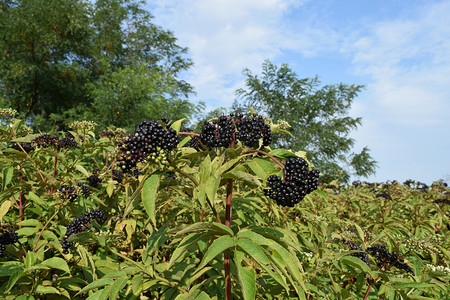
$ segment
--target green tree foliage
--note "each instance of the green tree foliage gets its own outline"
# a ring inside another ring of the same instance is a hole
[[[291,126],[290,131],[292,135],[276,139],[275,143],[284,147],[308,151],[308,157],[321,171],[324,175],[321,180],[328,181],[335,179],[343,181],[348,181],[351,174],[366,177],[375,173],[376,162],[370,155],[367,146],[359,153],[352,153],[355,140],[349,137],[349,133],[361,124],[361,118],[353,118],[348,115],[353,101],[363,87],[359,85],[341,84],[320,86],[320,82],[317,77],[311,78],[299,79],[297,74],[285,63],[278,67],[269,61],[264,61],[262,76],[255,75],[247,68],[243,72],[246,77],[246,87],[237,91],[238,96],[248,105],[276,121],[281,119],[287,121]]]
[[[186,56],[188,49],[178,46],[173,33],[151,23],[152,17],[150,13],[143,9],[144,2],[136,0],[99,0],[95,1],[69,0],[21,0],[19,1],[3,1],[0,5],[0,92],[3,99],[1,104],[16,109],[32,123],[42,129],[46,129],[55,124],[61,126],[72,119],[89,118],[101,124],[120,126],[133,126],[133,117],[154,118],[158,115],[165,115],[178,117],[189,117],[197,107],[186,100],[193,90],[189,84],[179,78],[180,72],[189,68],[193,64]]]

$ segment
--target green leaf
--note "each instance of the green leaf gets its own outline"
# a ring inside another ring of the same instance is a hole
[[[14,169],[15,168],[11,167],[3,170],[3,190],[5,190],[7,185],[11,182],[13,176],[14,170]]]
[[[262,185],[261,183],[256,176],[253,175],[246,172],[241,171],[237,170],[233,170],[223,175],[223,178],[230,178],[241,181],[245,182],[250,188],[257,188],[261,186]]]
[[[156,200],[158,194],[158,190],[160,182],[160,177],[156,174],[152,174],[145,182],[142,191],[142,198],[143,204],[154,226],[156,226],[156,216],[155,212]]]
[[[394,285],[395,290],[396,289],[413,288],[420,289],[434,287],[434,284],[427,283],[413,282],[409,282],[407,283],[402,283]]]
[[[277,170],[274,165],[270,162],[266,160],[259,158],[254,158],[254,159],[248,162],[247,163],[251,170],[261,179],[265,179],[269,173],[270,173]]]
[[[13,261],[9,261],[0,264],[0,277],[9,276],[10,276],[15,272],[19,270],[21,270],[23,271],[25,267],[23,263]]]
[[[45,201],[41,200],[41,198],[32,192],[29,192],[28,197],[28,198],[34,202],[35,202],[39,205],[44,208],[47,208],[48,206],[48,205]]]
[[[109,278],[101,278],[89,284],[79,291],[75,296],[77,296],[81,294],[83,294],[90,290],[110,285],[114,282],[114,280]]]
[[[64,271],[68,273],[70,273],[70,271],[67,263],[64,259],[57,257],[53,257],[46,260],[41,263],[43,265],[54,269],[58,269]]]
[[[220,237],[213,241],[213,242],[209,247],[196,271],[195,270],[194,274],[201,270],[204,266],[205,266],[214,258],[218,255],[223,252],[227,249],[234,246],[235,245],[234,240],[233,238],[227,235],[225,235]]]
[[[59,290],[51,286],[38,285],[35,290],[36,293],[41,294],[61,294]]]
[[[11,206],[11,201],[9,200],[5,200],[7,201],[4,201],[0,207],[0,221],[2,220],[5,215],[6,215],[9,210]]]
[[[26,219],[28,220],[24,220],[16,224],[20,226],[34,227],[38,228],[42,228],[43,226],[41,222],[35,219]]]
[[[340,261],[341,263],[350,265],[368,274],[373,278],[373,274],[372,271],[369,266],[368,266],[360,259],[356,257],[352,256],[345,256],[340,259]]]
[[[296,154],[289,150],[281,149],[275,149],[269,152],[271,155],[279,158],[286,159],[293,157],[296,157]]]
[[[234,236],[234,234],[232,230],[223,224],[222,224],[215,222],[208,223],[204,222],[197,222],[199,223],[192,224],[181,230],[177,232],[177,236],[187,234],[193,232],[199,232],[210,231],[218,235],[225,235]]]
[[[31,143],[32,140],[40,135],[41,134],[29,134],[24,137],[22,137],[11,140],[11,142],[24,143]]]
[[[217,178],[213,175],[209,177],[206,184],[206,194],[212,203],[214,203],[216,194],[220,183],[220,178]]]
[[[238,238],[237,243],[238,246],[255,260],[259,264],[269,264],[270,262],[269,258],[265,255],[264,251],[258,245],[254,243],[250,240],[246,238]]]
[[[89,173],[87,171],[82,165],[78,164],[76,164],[75,167],[77,170],[81,172],[84,176],[89,177]]]
[[[250,300],[255,299],[256,293],[256,277],[255,270],[253,269],[247,269],[243,267],[239,264],[237,264],[238,277],[242,292],[243,299],[246,300]]]
[[[178,134],[180,131],[181,126],[182,122],[186,119],[185,118],[178,120],[172,123],[170,127],[176,131]]]
[[[178,247],[175,249],[169,262],[168,268],[171,268],[176,261],[186,252],[189,248],[200,240],[210,235],[209,233],[205,233],[201,232],[199,233],[195,232],[190,234],[185,237],[178,243]]]
[[[113,300],[115,299],[119,299],[119,292],[126,286],[128,279],[128,278],[124,277],[126,278],[119,278],[116,280],[115,280],[113,284],[111,284],[109,296],[109,299]]]
[[[26,271],[22,269],[14,272],[9,279],[5,292],[6,293],[10,291],[18,280],[24,276],[26,275]]]

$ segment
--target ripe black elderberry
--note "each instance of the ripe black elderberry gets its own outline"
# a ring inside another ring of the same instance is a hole
[[[371,255],[374,256],[377,260],[377,265],[380,267],[387,265],[393,266],[399,269],[401,269],[405,271],[414,275],[414,271],[412,269],[409,265],[405,263],[403,259],[399,259],[398,255],[394,253],[390,253],[384,246],[380,245],[370,246],[366,251]]]
[[[103,223],[105,221],[105,217],[104,212],[100,209],[91,209],[91,211],[85,213],[81,216],[76,218],[67,226],[66,233],[61,242],[64,254],[69,254],[69,248],[73,246],[73,242],[70,242],[68,239],[71,235],[83,232],[91,228],[92,219],[96,219],[99,223]]]
[[[78,143],[72,138],[66,137],[59,141],[58,146],[59,149],[64,148],[78,148]]]
[[[236,139],[241,141],[244,144],[249,147],[253,147],[258,146],[259,141],[262,136],[263,138],[263,142],[262,146],[267,146],[271,143],[272,139],[270,127],[267,123],[266,125],[264,118],[255,114],[251,115],[253,116],[247,117],[243,117],[242,118],[240,114],[236,119]]]
[[[118,159],[123,172],[132,174],[138,162],[142,162],[151,154],[159,155],[160,151],[169,151],[177,147],[179,141],[178,136],[175,130],[169,127],[165,127],[155,120],[149,121],[141,121],[135,130],[134,134],[130,134],[128,137],[124,138],[119,141],[119,152]]]
[[[318,185],[319,171],[314,169],[310,171],[308,169],[308,164],[304,159],[297,157],[293,158],[289,158],[285,164],[285,176],[284,180],[274,174],[270,176],[267,181],[267,186],[271,189],[266,189],[264,192],[266,196],[276,201],[278,205],[292,207],[298,203],[308,194],[317,189]]]
[[[94,188],[98,188],[100,183],[102,182],[102,179],[97,176],[99,175],[93,174],[87,178],[88,185]]]
[[[10,245],[15,243],[18,242],[18,234],[12,230],[10,231],[4,230],[2,229],[4,228],[0,229],[0,257],[2,257],[6,248],[6,245]]]
[[[358,258],[363,261],[366,265],[370,267],[370,264],[369,259],[367,253],[363,251],[361,247],[357,246],[353,241],[349,240],[345,241],[344,242],[348,244],[351,250],[360,250],[361,252],[352,253],[351,255]]]
[[[28,143],[20,143],[20,147],[19,144],[15,143],[14,145],[9,148],[12,148],[16,150],[22,152],[23,150],[27,153],[28,153],[35,150],[35,148]]]
[[[78,194],[76,193],[76,189],[74,186],[70,185],[62,185],[59,189],[59,193],[60,191],[62,195],[61,198],[63,198],[65,197],[72,202],[78,197]]]
[[[33,144],[37,147],[46,148],[52,146],[56,148],[58,148],[59,143],[59,139],[55,136],[51,136],[48,134],[43,134],[37,137],[32,140],[32,144]]]
[[[210,122],[205,121],[200,136],[200,141],[209,148],[218,148],[222,147],[227,148],[231,145],[233,138],[233,134],[235,131],[235,127],[232,121],[230,116],[220,116],[217,120]]]
[[[118,182],[119,183],[121,183],[123,180],[123,172],[119,170],[113,170],[112,175],[112,179]]]

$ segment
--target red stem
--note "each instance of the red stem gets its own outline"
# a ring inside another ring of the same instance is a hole
[[[230,228],[231,227],[232,209],[232,201],[233,183],[233,179],[227,179],[227,191],[226,204],[225,221],[225,225]],[[225,281],[225,292],[226,300],[232,300],[231,281],[230,258],[230,256],[227,251],[224,256]],[[230,148],[234,149],[235,132],[233,135],[232,142]]]
[[[366,300],[368,298],[372,285],[369,285],[363,300]]]

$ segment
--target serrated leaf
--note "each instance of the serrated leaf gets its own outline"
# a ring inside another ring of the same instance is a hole
[[[70,273],[70,271],[67,263],[64,259],[57,257],[53,257],[41,262],[41,264],[50,268],[57,269]]]
[[[41,200],[41,198],[32,192],[29,192],[28,197],[28,199],[33,200],[31,201],[35,202],[39,205],[44,208],[47,208],[48,206],[48,205],[45,201]]]
[[[254,158],[254,159],[248,162],[247,163],[251,170],[261,179],[265,179],[269,173],[273,172],[273,171],[277,170],[274,165],[270,162],[266,160],[259,158]]]
[[[12,261],[8,261],[10,262],[5,262],[0,264],[0,277],[9,276],[10,276],[15,272],[19,270],[24,270],[25,267],[23,263]]]
[[[4,191],[6,187],[11,181],[13,176],[14,170],[14,169],[15,168],[11,167],[3,170],[3,189]]]
[[[234,246],[235,245],[234,240],[233,238],[227,235],[225,235],[220,237],[213,241],[211,245],[209,247],[196,271],[193,273],[195,274],[205,266],[213,259],[218,255],[223,252],[227,249]]]
[[[250,240],[245,238],[239,238],[237,241],[237,245],[251,257],[259,264],[269,264],[270,262],[269,258],[265,255],[264,251],[258,245],[254,243]]]
[[[171,268],[176,261],[186,252],[189,248],[200,240],[208,236],[210,234],[206,233],[191,233],[182,239],[179,243],[177,248],[175,249],[169,262],[168,268]]]
[[[261,186],[262,185],[261,183],[256,176],[253,175],[246,172],[241,171],[237,170],[233,170],[223,175],[223,178],[229,178],[245,182],[250,188],[257,188]]]
[[[101,278],[89,284],[79,291],[75,296],[85,293],[90,290],[110,285],[114,282],[114,280],[109,278]]]
[[[11,201],[9,200],[5,200],[7,201],[4,201],[0,207],[0,221],[2,220],[5,215],[6,215],[9,210],[11,206]]]
[[[18,280],[24,276],[26,275],[26,271],[22,269],[14,272],[9,279],[8,284],[5,291],[4,292],[6,293],[10,291]]]
[[[351,266],[355,267],[360,270],[368,274],[373,278],[373,274],[372,271],[369,266],[360,259],[356,257],[350,256],[345,256],[340,259],[340,261],[341,263],[350,265]]]
[[[256,277],[255,270],[253,269],[247,269],[238,264],[237,267],[239,283],[240,283],[242,294],[244,300],[250,300],[255,299],[256,293]]]
[[[24,220],[16,224],[20,226],[34,227],[38,228],[42,228],[42,226],[43,226],[41,222],[35,219],[26,219],[28,220]]]
[[[124,277],[126,278],[120,278],[114,281],[114,283],[110,285],[109,299],[114,300],[119,298],[119,292],[126,286],[128,278]]]
[[[78,164],[76,164],[75,167],[77,170],[81,172],[84,176],[89,177],[89,173],[87,171],[82,165]]]
[[[156,199],[158,194],[158,190],[160,182],[160,178],[158,174],[153,174],[146,180],[143,186],[142,193],[142,201],[148,215],[154,226],[156,226],[156,211],[155,213]]]

